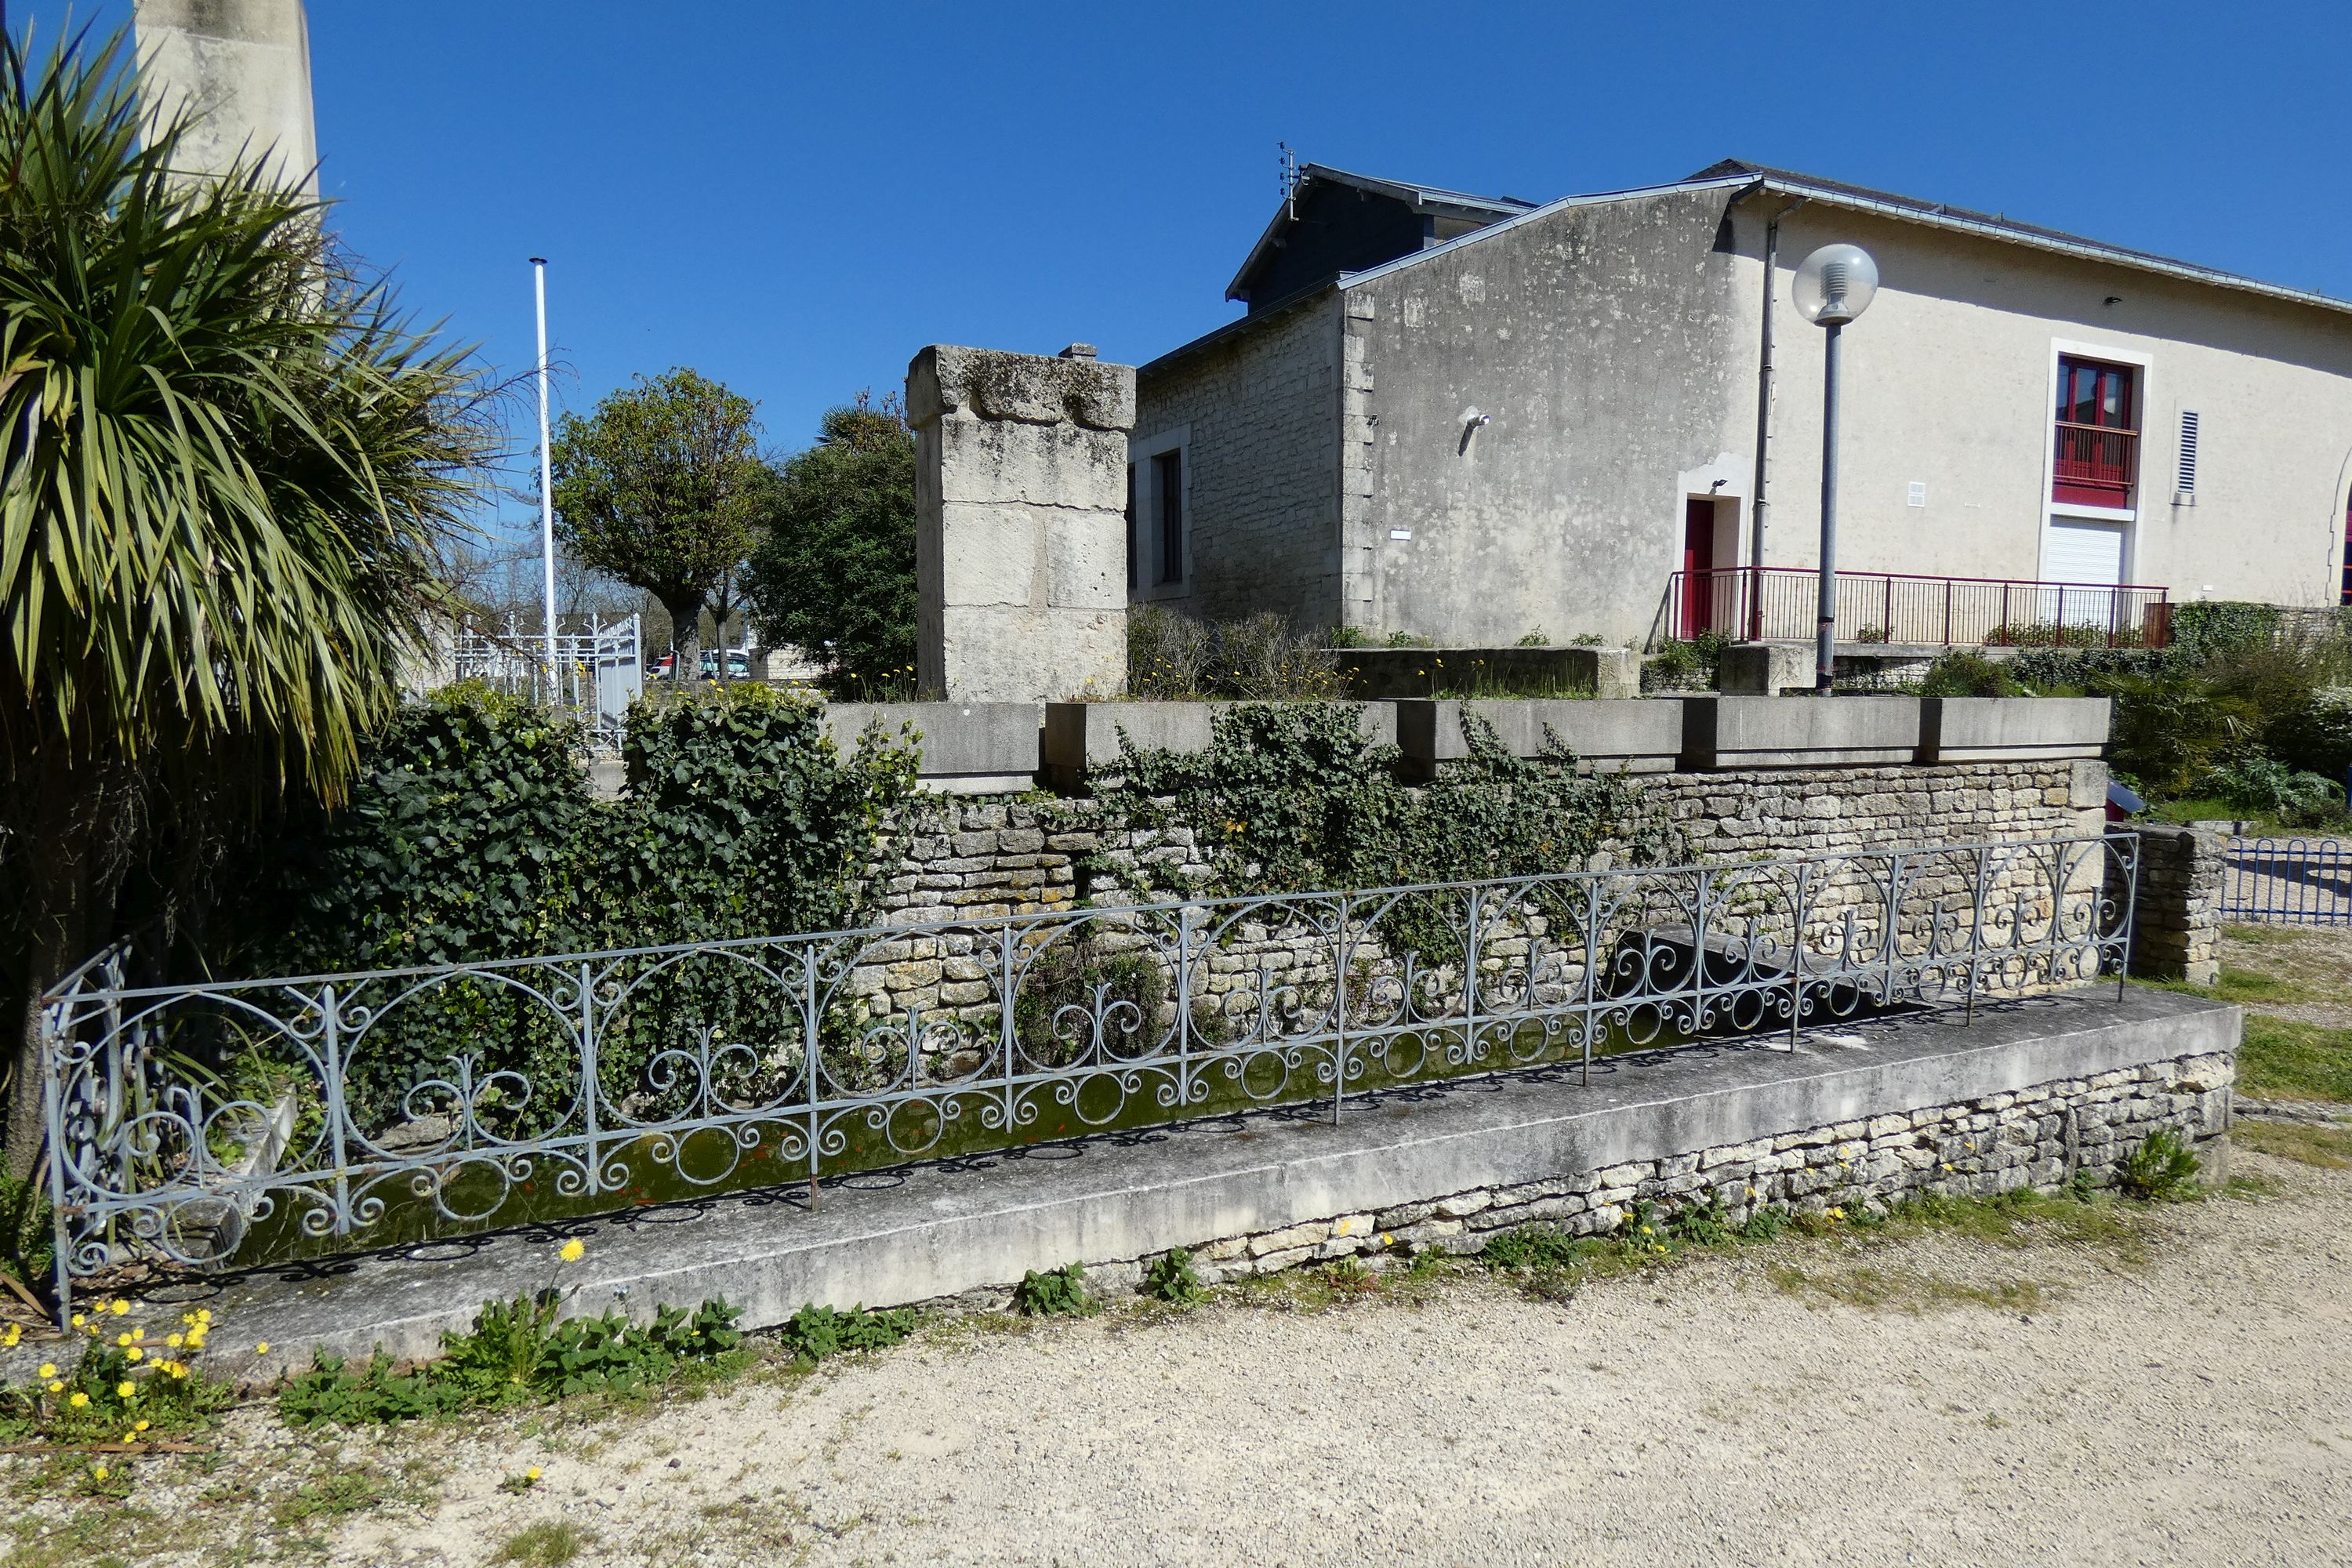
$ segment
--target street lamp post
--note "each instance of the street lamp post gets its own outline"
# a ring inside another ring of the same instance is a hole
[[[1793,302],[1807,320],[1825,329],[1823,435],[1815,692],[1819,695],[1831,695],[1833,684],[1836,603],[1836,493],[1841,347],[1843,327],[1860,316],[1873,300],[1879,280],[1875,265],[1869,254],[1851,244],[1833,244],[1816,250],[1798,268],[1792,281]]]

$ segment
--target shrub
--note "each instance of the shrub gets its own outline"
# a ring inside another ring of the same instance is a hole
[[[1733,641],[1728,635],[1708,629],[1691,639],[1663,638],[1656,652],[1642,664],[1642,684],[1643,690],[1706,690],[1716,689],[1721,656]]]
[[[1034,1317],[1082,1316],[1096,1311],[1097,1305],[1085,1287],[1083,1266],[1075,1262],[1049,1271],[1028,1270],[1013,1290],[1013,1306],[1022,1315]]]
[[[2345,811],[2344,785],[2316,773],[2295,770],[2268,756],[2255,755],[2226,763],[2207,776],[2201,787],[2206,793],[2251,816],[2273,817],[2291,826],[2315,826],[2341,818]]]
[[[2177,1132],[2168,1129],[2154,1132],[2116,1166],[2116,1184],[2130,1196],[2146,1201],[2179,1201],[2192,1194],[2200,1163]]]
[[[1227,623],[1204,623],[1152,605],[1130,610],[1129,620],[1129,683],[1131,695],[1161,700],[1234,699],[1249,700],[1320,700],[1339,696],[1342,686],[1331,651],[1338,639],[1295,632],[1284,618],[1270,612]]]
[[[2003,663],[1974,650],[1952,649],[1936,658],[1917,688],[1922,696],[1947,697],[2002,697],[2017,695],[2021,690],[2015,678]]]

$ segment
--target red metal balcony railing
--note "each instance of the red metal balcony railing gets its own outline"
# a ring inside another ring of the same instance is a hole
[[[2133,430],[2062,421],[2055,425],[2055,448],[2053,473],[2053,496],[2056,500],[2120,508],[2132,506],[2137,476],[2138,432]]]
[[[2168,587],[1841,572],[1836,574],[1836,637],[1839,641],[1928,646],[2085,646],[2162,647],[2169,641]],[[1808,641],[1816,636],[1819,573],[1808,568],[1743,567],[1671,574],[1666,624],[1670,635],[1687,639],[1707,631],[1748,641]]]

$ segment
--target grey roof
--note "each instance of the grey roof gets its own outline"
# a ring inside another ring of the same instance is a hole
[[[1486,204],[1509,212],[1481,229],[1355,274],[1343,274],[1325,287],[1346,289],[1467,246],[1484,243],[1521,225],[1569,208],[1707,189],[1778,194],[2161,275],[2350,315],[2352,301],[2095,240],[2006,217],[1738,160],[1724,160],[1678,182],[1565,197],[1533,206],[1513,198],[1478,198],[1424,187],[1397,186],[1309,164],[1318,173],[1386,192],[1423,192],[1433,200]],[[1147,370],[1220,342],[1261,318],[1240,317],[1150,362]],[[1280,215],[1251,253],[1253,262],[1277,231]],[[1300,300],[1322,292],[1320,288],[1302,292]]]
[[[1492,221],[1532,211],[1538,204],[1511,196],[1483,196],[1426,185],[1385,180],[1309,162],[1298,171],[1301,190],[1309,183],[1328,183],[1349,187],[1405,203],[1412,211]],[[1225,299],[1244,299],[1244,281],[1276,244],[1290,223],[1288,202],[1275,214],[1228,286]]]

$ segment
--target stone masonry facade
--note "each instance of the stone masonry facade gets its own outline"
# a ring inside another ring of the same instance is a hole
[[[2032,1086],[1979,1100],[1845,1121],[1514,1185],[1475,1189],[1379,1211],[1341,1214],[1252,1235],[1201,1237],[1191,1248],[1201,1281],[1212,1284],[1352,1258],[1374,1271],[1425,1251],[1474,1255],[1494,1236],[1522,1226],[1545,1226],[1576,1237],[1606,1237],[1626,1226],[1645,1202],[1656,1222],[1686,1208],[1712,1208],[1726,1224],[1738,1225],[1760,1209],[1849,1215],[1883,1214],[1894,1204],[1932,1194],[1980,1198],[2023,1188],[2053,1193],[2080,1181],[2098,1188],[2113,1184],[2116,1166],[2149,1137],[2167,1129],[2200,1150],[2209,1173],[2218,1173],[2231,1117],[2235,1062],[2228,1054],[2204,1054]],[[1085,1260],[1088,1281],[1098,1291],[1134,1289],[1158,1255],[1139,1258]],[[960,1307],[1000,1307],[1007,1292],[994,1289],[957,1299]]]
[[[2144,825],[2140,830],[2142,849],[2132,953],[2133,972],[2156,977],[2179,978],[2199,985],[2213,984],[2219,973],[2220,911],[2222,903],[2226,840],[2220,829],[2208,826]]]
[[[2080,764],[2063,761],[1656,775],[1639,781],[1639,786],[1682,831],[1696,861],[1951,843],[2093,836],[2099,832],[2105,773],[2086,791]],[[939,796],[926,799],[901,827],[897,863],[873,868],[883,923],[911,923],[1043,912],[1069,908],[1084,894],[1108,896],[1110,887],[1079,889],[1078,861],[1098,854],[1110,862],[1162,863],[1188,875],[1204,875],[1192,828],[1105,832],[1092,803],[1018,797]]]

